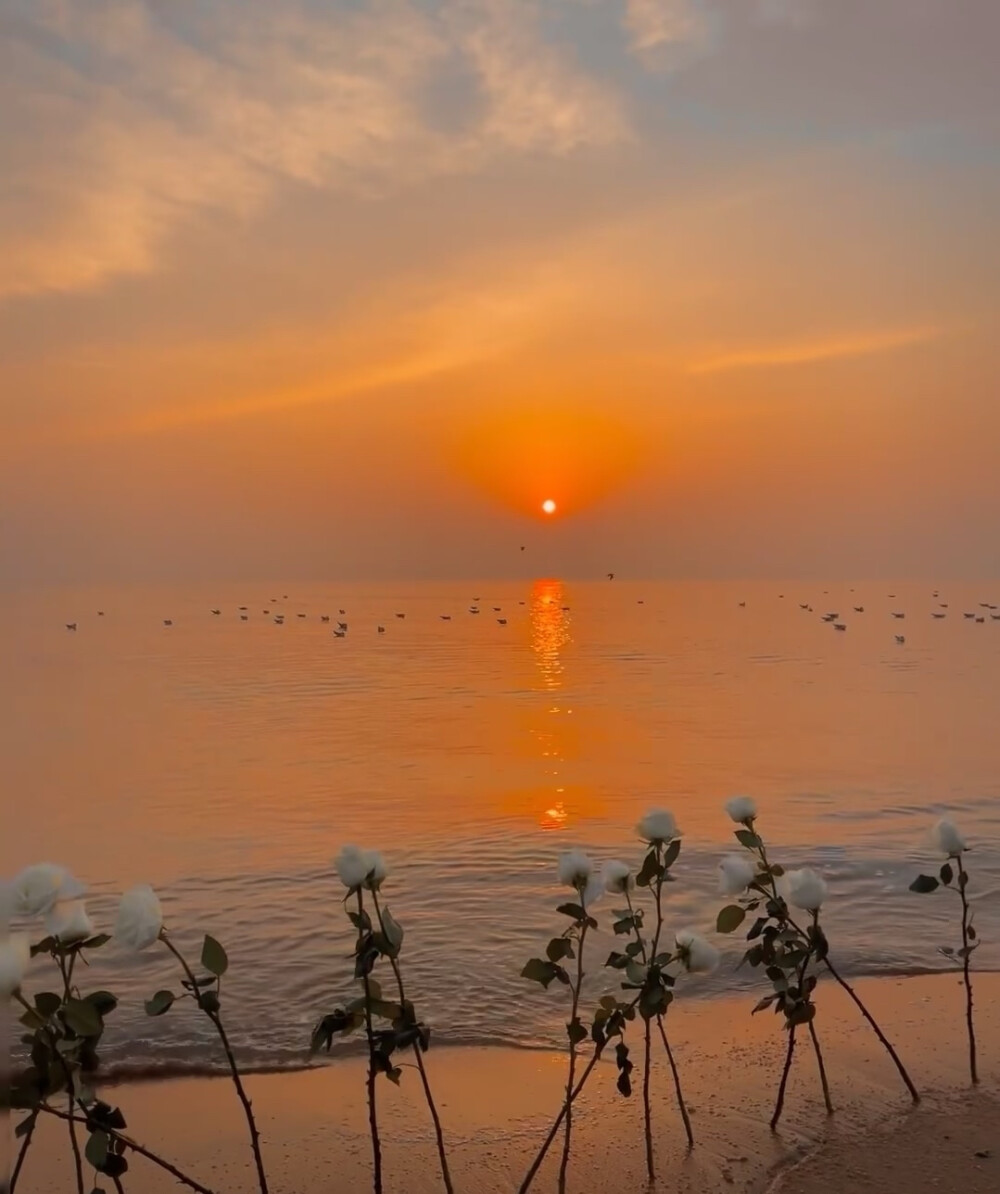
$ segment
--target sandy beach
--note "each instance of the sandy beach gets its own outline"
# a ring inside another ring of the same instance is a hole
[[[675,1003],[668,1021],[695,1130],[696,1148],[687,1154],[664,1057],[654,1051],[654,1116],[658,1187],[695,1194],[725,1189],[752,1194],[826,1194],[849,1190],[961,1191],[968,1194],[1000,1188],[1000,975],[981,975],[977,981],[982,1087],[969,1092],[958,976],[858,980],[856,987],[902,1056],[925,1098],[914,1111],[886,1055],[843,992],[830,982],[821,985],[818,1024],[837,1113],[825,1116],[812,1051],[799,1050],[790,1081],[785,1115],[777,1136],[767,1128],[785,1044],[780,1024],[772,1015],[750,1016],[753,999],[730,997]],[[456,1190],[488,1194],[515,1191],[558,1107],[566,1060],[559,1054],[505,1049],[439,1048],[428,1055],[428,1064],[445,1127]],[[248,1086],[263,1134],[272,1190],[354,1194],[371,1187],[362,1062],[354,1057],[303,1072],[250,1076]],[[226,1078],[120,1084],[103,1092],[125,1112],[132,1135],[220,1193],[255,1190],[238,1103]],[[645,1187],[639,1093],[625,1101],[614,1091],[615,1067],[602,1063],[577,1106],[570,1190],[593,1194]],[[387,1190],[417,1194],[440,1188],[432,1141],[415,1071],[406,1069],[400,1090],[383,1081],[379,1089]],[[37,1137],[18,1188],[25,1194],[62,1194],[71,1183],[64,1124],[47,1120]],[[130,1188],[159,1194],[179,1187],[140,1158],[133,1158]],[[535,1190],[555,1189],[555,1149],[536,1180]],[[634,1033],[633,1057],[641,1055],[641,1036]]]

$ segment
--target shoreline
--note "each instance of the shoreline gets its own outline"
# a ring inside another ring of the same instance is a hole
[[[666,1020],[694,1127],[696,1148],[688,1154],[663,1051],[654,1049],[653,1117],[659,1187],[698,1194],[729,1188],[738,1194],[820,1194],[841,1189],[876,1190],[880,1167],[900,1189],[932,1188],[928,1175],[945,1158],[937,1190],[978,1191],[977,1175],[997,1188],[1000,1160],[942,1147],[936,1123],[954,1123],[953,1136],[974,1139],[980,1121],[1000,1123],[1000,974],[975,975],[982,1086],[968,1098],[959,974],[851,980],[900,1054],[924,1099],[915,1111],[891,1061],[844,992],[831,981],[820,982],[817,1017],[836,1114],[827,1120],[811,1049],[797,1049],[779,1133],[767,1129],[786,1043],[780,1023],[771,1012],[750,1016],[753,999],[740,996],[680,997]],[[561,1104],[565,1054],[530,1048],[450,1045],[431,1049],[425,1060],[445,1129],[456,1192],[508,1194],[516,1189]],[[365,1058],[352,1056],[294,1071],[249,1074],[246,1082],[261,1128],[272,1193],[358,1194],[371,1188],[364,1085]],[[221,1194],[256,1190],[244,1123],[228,1078],[213,1076],[121,1079],[98,1086],[123,1108],[130,1134]],[[574,1109],[574,1140],[568,1189],[593,1194],[645,1187],[640,1083],[641,1035],[632,1025],[628,1039],[637,1068],[630,1100],[616,1094],[614,1063],[603,1059]],[[415,1071],[409,1067],[399,1088],[378,1084],[387,1192],[422,1194],[441,1189],[432,1134]],[[59,1194],[72,1185],[64,1124],[46,1119],[39,1128],[17,1189],[23,1194]],[[130,1163],[131,1188],[158,1194],[179,1188],[173,1180],[136,1156]],[[559,1148],[554,1146],[532,1189],[554,1190]],[[847,1158],[854,1174],[849,1187],[822,1183],[840,1174]],[[887,1169],[896,1139],[906,1142]],[[864,1185],[866,1164],[876,1185]]]

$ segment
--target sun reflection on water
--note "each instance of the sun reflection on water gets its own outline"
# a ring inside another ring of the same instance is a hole
[[[563,650],[571,640],[569,628],[569,609],[564,603],[562,582],[554,579],[538,579],[532,587],[530,611],[531,623],[531,641],[544,690],[555,694],[563,685]],[[546,776],[557,782],[552,791],[552,803],[540,811],[539,824],[545,831],[564,828],[571,816],[561,796],[566,791],[560,779],[561,766],[565,761],[559,718],[569,712],[556,699],[546,709],[546,726],[532,731],[541,748],[541,756],[546,765]]]

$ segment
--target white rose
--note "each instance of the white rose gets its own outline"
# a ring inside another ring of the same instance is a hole
[[[39,863],[25,868],[15,879],[13,885],[16,910],[23,916],[34,917],[47,915],[59,900],[73,900],[82,896],[86,889],[66,868],[53,863]]]
[[[376,851],[360,849],[353,845],[347,845],[342,848],[335,861],[337,872],[343,884],[352,892],[362,887],[377,891],[386,877],[387,869],[381,854]]]
[[[133,887],[122,896],[119,906],[114,934],[115,939],[127,949],[137,951],[145,949],[158,939],[164,925],[160,901],[150,885],[141,884]]]
[[[754,880],[756,873],[756,866],[748,857],[736,854],[732,854],[724,857],[719,863],[720,879],[719,886],[721,894],[728,896],[734,896],[742,894]]]
[[[635,882],[631,867],[625,862],[618,860],[608,860],[602,868],[602,880],[604,888],[608,893],[621,894],[630,891],[634,888]]]
[[[637,829],[639,837],[650,844],[671,842],[680,836],[673,814],[666,810],[655,808],[648,811],[639,822]]]
[[[725,810],[732,820],[737,823],[745,823],[754,819],[757,815],[757,808],[753,799],[745,795],[736,795],[725,802]]]
[[[568,886],[576,888],[586,884],[593,872],[593,865],[590,858],[582,851],[575,849],[561,854],[558,859],[558,873],[559,881]]]
[[[600,875],[595,875],[591,859],[582,851],[575,849],[560,855],[558,859],[558,874],[560,882],[577,890],[581,896],[581,901],[584,907],[601,898],[604,889]]]
[[[86,939],[94,935],[94,927],[82,899],[59,900],[45,917],[45,931],[48,936],[57,938],[63,945]]]
[[[819,874],[810,868],[802,869],[786,872],[784,885],[788,902],[801,909],[813,912],[821,907],[827,895],[827,884]]]
[[[678,958],[688,973],[708,973],[715,969],[719,961],[719,951],[701,936],[692,930],[681,930],[675,936],[675,945]]]
[[[932,848],[937,852],[947,857],[956,857],[967,849],[967,844],[954,822],[947,818],[942,818],[933,825],[930,834]]]
[[[0,999],[8,1000],[20,987],[30,961],[30,942],[27,934],[18,933],[8,937],[0,937]]]

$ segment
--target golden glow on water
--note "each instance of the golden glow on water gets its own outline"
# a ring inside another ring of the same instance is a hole
[[[562,582],[555,579],[539,579],[533,584],[530,607],[532,647],[544,689],[553,693],[561,689],[563,681],[563,651],[571,641],[568,612],[565,606]],[[563,718],[572,713],[556,701],[545,707],[544,723],[531,728],[530,732],[540,747],[546,778],[546,788],[539,795],[544,801],[546,790],[551,791],[551,805],[542,808],[538,820],[541,828],[548,830],[565,828],[572,818],[566,803],[566,786],[561,776],[566,759],[566,737],[563,731]],[[554,511],[555,502],[545,502],[543,509],[551,505]]]

